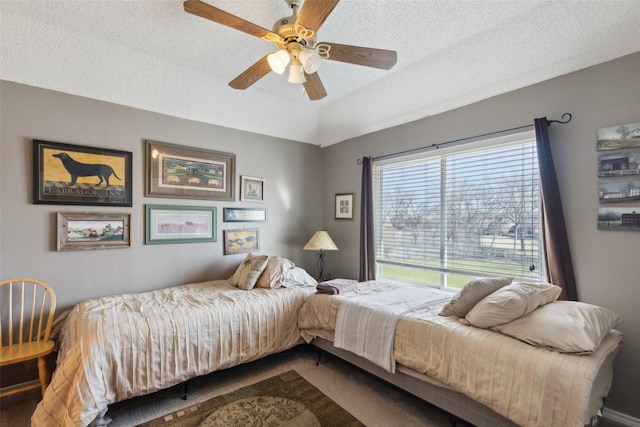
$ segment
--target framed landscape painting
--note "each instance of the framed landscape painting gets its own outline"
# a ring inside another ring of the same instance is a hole
[[[257,227],[250,229],[224,230],[223,234],[224,240],[224,255],[230,255],[255,251],[259,250],[259,236]]]
[[[33,203],[42,204],[94,205],[101,206],[132,206],[132,153],[130,152],[38,140],[33,140]]]
[[[146,159],[147,179],[146,196],[173,197],[218,200],[234,200],[235,154],[182,146],[152,141],[146,141]]]
[[[150,205],[146,205],[146,244],[192,243],[199,242],[216,242],[216,207],[196,206]]]
[[[130,213],[89,213],[59,212],[57,216],[57,251],[63,251],[126,248],[130,247]]]

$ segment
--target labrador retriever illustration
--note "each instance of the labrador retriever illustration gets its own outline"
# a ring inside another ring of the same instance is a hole
[[[65,152],[55,154],[52,156],[59,158],[62,162],[66,170],[70,173],[71,177],[70,185],[75,185],[78,177],[97,176],[101,181],[96,185],[100,185],[104,182],[106,182],[106,186],[109,186],[109,178],[113,175],[116,179],[121,180],[116,174],[111,166],[104,164],[92,164],[82,163],[75,160]]]

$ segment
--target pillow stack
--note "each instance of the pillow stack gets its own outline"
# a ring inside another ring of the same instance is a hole
[[[306,271],[298,267],[290,260],[276,256],[256,255],[249,253],[237,268],[232,277],[228,279],[232,285],[244,290],[250,290],[254,288],[276,289],[282,287],[297,285],[298,286],[311,286],[315,287],[317,283]]]
[[[511,278],[480,278],[468,283],[444,306],[439,314],[443,316],[457,316],[462,323],[481,328],[487,328],[507,335],[532,345],[564,353],[583,354],[595,351],[609,331],[623,322],[619,315],[605,308],[575,301],[556,301],[561,292],[560,287],[547,283],[512,282]]]

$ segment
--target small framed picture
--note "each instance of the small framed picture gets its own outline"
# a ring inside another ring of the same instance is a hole
[[[85,213],[59,212],[57,216],[57,251],[89,250],[121,248],[130,248],[130,213]]]
[[[216,207],[200,206],[146,205],[146,244],[188,243],[203,242],[216,242]]]
[[[347,219],[352,220],[354,217],[354,197],[355,193],[345,193],[341,194],[335,194],[335,219]]]
[[[259,202],[264,202],[264,193],[265,179],[261,178],[246,176],[241,176],[240,201]]]
[[[223,231],[224,245],[224,255],[230,255],[242,253],[246,253],[259,250],[259,232],[257,228],[247,229],[225,230]]]
[[[223,210],[223,222],[265,222],[267,219],[267,212],[266,208],[229,208],[225,207]]]

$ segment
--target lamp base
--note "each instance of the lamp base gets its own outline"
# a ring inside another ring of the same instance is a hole
[[[318,271],[318,280],[324,280],[323,275],[325,260],[324,262],[325,253],[321,251],[316,254],[316,259],[317,257],[316,263]]]

